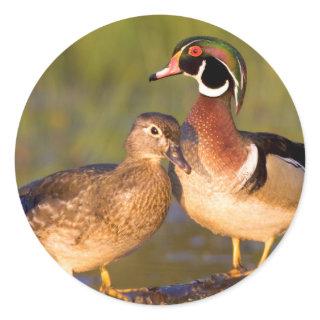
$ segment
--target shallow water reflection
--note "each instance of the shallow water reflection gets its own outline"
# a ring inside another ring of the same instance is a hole
[[[154,286],[178,283],[188,282],[192,280],[204,277],[217,272],[224,272],[229,270],[231,266],[231,256],[232,248],[230,239],[226,237],[215,236],[209,231],[196,224],[187,216],[176,202],[174,202],[164,223],[158,232],[148,241],[141,247],[131,254],[116,261],[108,266],[113,286],[119,288],[128,288],[146,286]],[[245,266],[251,268],[256,265],[262,252],[262,243],[249,242],[242,242],[242,252],[243,262]],[[99,271],[94,271],[78,274],[76,276],[79,280],[91,287],[99,289],[100,281]]]

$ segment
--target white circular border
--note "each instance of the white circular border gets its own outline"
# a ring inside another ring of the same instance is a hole
[[[265,319],[299,317],[314,319],[320,314],[318,306],[318,278],[317,273],[320,260],[317,235],[320,224],[318,203],[320,162],[318,121],[320,117],[319,88],[319,41],[316,32],[320,27],[315,1],[305,1],[303,7],[300,1],[278,1],[254,2],[245,0],[221,3],[203,0],[199,2],[185,1],[113,1],[30,1],[8,1],[1,9],[1,40],[2,46],[0,63],[1,95],[0,174],[1,200],[0,244],[1,248],[0,277],[0,318],[5,319],[84,319],[117,317],[143,320],[183,319],[193,319],[197,317],[232,319]],[[285,238],[277,248],[277,252],[255,273],[239,284],[216,296],[196,302],[181,305],[156,307],[131,304],[106,297],[74,280],[49,258],[29,227],[17,198],[14,168],[14,154],[16,133],[21,113],[34,85],[44,71],[61,52],[76,40],[99,27],[124,18],[149,14],[167,14],[187,16],[214,24],[234,34],[261,53],[282,79],[294,100],[303,127],[307,150],[307,171],[303,195],[296,218]]]

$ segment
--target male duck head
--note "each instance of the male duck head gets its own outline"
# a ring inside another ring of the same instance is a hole
[[[180,148],[180,127],[176,119],[172,116],[154,112],[142,113],[136,120],[133,125],[130,133],[126,141],[126,149],[129,156],[135,159],[150,159],[159,160],[165,157],[174,164],[176,165],[189,174],[191,172],[191,168],[185,159]]]
[[[149,80],[152,81],[171,76],[181,74],[191,76],[197,80],[199,84],[199,92],[204,95],[210,97],[218,97],[224,94],[228,91],[232,92],[235,101],[236,113],[240,110],[245,92],[246,84],[246,69],[244,61],[241,55],[236,49],[226,42],[216,38],[207,36],[198,36],[185,39],[178,43],[174,50],[172,57],[167,67],[151,75]]]

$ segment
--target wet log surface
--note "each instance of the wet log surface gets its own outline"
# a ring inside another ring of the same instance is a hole
[[[128,301],[137,303],[155,305],[163,305],[176,304],[193,301],[208,297],[224,290],[230,287],[246,277],[244,276],[246,275],[232,276],[226,273],[220,273],[209,276],[210,277],[193,281],[189,283],[169,285],[167,286],[132,289],[116,290],[121,295],[117,298]]]

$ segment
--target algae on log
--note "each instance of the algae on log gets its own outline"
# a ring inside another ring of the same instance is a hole
[[[116,290],[120,295],[116,297],[124,300],[137,303],[157,305],[174,304],[198,300],[215,294],[228,288],[245,278],[245,275],[233,276],[226,273],[221,273],[212,275],[208,278],[195,280],[189,283],[169,285],[168,286],[154,287],[131,289],[118,289]]]

